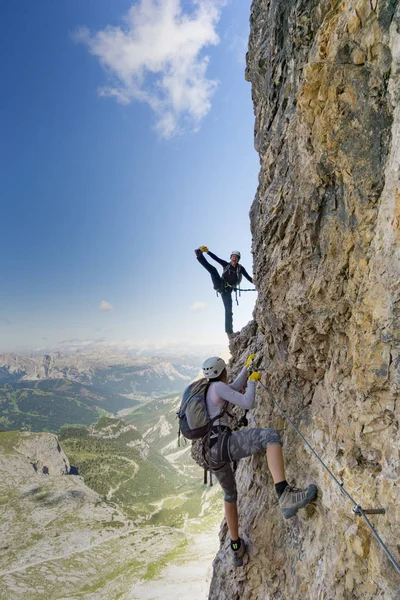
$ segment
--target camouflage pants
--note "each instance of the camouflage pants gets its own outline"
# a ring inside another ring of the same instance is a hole
[[[237,493],[235,479],[231,462],[242,458],[247,457],[267,448],[270,445],[282,445],[280,435],[276,430],[267,428],[252,428],[238,431],[229,432],[222,435],[222,439],[221,448],[223,449],[221,457],[218,457],[218,443],[211,448],[209,459],[210,468],[222,487],[225,501],[229,503],[237,503]],[[228,441],[224,438],[228,435],[229,437]]]

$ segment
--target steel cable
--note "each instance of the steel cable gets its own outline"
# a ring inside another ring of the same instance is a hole
[[[341,491],[353,504],[352,512],[355,514],[363,517],[372,533],[378,542],[384,552],[394,567],[398,574],[400,574],[400,567],[392,555],[367,517],[366,512],[359,504],[355,502],[353,498],[335,476],[305,438],[290,418],[289,418],[271,393],[261,381],[258,382],[266,392],[269,397],[284,417],[290,424],[298,434],[313,454],[328,473],[333,480],[339,487]],[[382,510],[378,509],[376,510],[372,509],[367,511],[370,514],[381,514]]]

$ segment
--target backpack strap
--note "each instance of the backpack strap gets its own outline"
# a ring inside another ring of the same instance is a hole
[[[211,436],[213,432],[212,430],[213,424],[216,420],[221,418],[224,414],[228,414],[229,416],[233,418],[231,414],[226,410],[229,403],[228,401],[225,401],[222,409],[220,413],[210,420],[211,425],[209,430],[202,440],[202,453],[204,461],[208,466],[208,469],[210,473],[210,487],[213,485],[212,480],[212,472],[209,463],[208,458],[210,450],[211,444]],[[218,462],[222,462],[221,454],[222,440],[222,432],[220,427],[218,431],[217,450]],[[207,470],[205,467],[204,472],[204,483],[207,484]]]
[[[220,426],[218,430],[217,452],[217,454],[219,463],[222,463],[222,431]],[[227,411],[228,403],[229,405],[228,401],[225,401],[221,412],[219,416],[220,417],[226,413],[230,416],[228,412]]]
[[[203,440],[203,456],[206,463],[208,464],[207,457],[209,454],[211,447],[211,436],[213,432],[212,430],[213,424],[216,420],[221,418],[224,414],[228,414],[232,419],[233,417],[227,410],[229,403],[228,401],[225,401],[222,408],[220,414],[211,419],[211,426],[209,431]],[[217,447],[217,457],[218,463],[222,463],[222,437],[223,433],[221,428],[219,426],[218,430]],[[210,470],[210,486],[212,484],[211,468]]]

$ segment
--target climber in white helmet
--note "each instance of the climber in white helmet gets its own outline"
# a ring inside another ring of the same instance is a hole
[[[245,542],[239,536],[239,523],[237,507],[237,492],[232,462],[265,450],[267,463],[271,473],[283,518],[288,519],[296,515],[299,509],[303,508],[317,496],[317,487],[312,483],[304,489],[295,488],[286,481],[281,439],[278,431],[268,428],[248,428],[232,431],[230,427],[232,417],[229,413],[233,404],[248,410],[254,406],[256,383],[260,378],[260,374],[251,367],[256,355],[251,353],[237,378],[229,385],[226,366],[224,360],[218,357],[211,357],[203,363],[203,373],[209,384],[206,393],[206,404],[208,416],[212,423],[211,436],[203,439],[205,455],[210,469],[218,480],[224,493],[224,505],[226,521],[231,541],[230,549],[231,561],[234,567],[243,566],[243,558],[246,552]]]
[[[206,246],[200,246],[195,252],[197,259],[204,268],[210,273],[214,289],[220,294],[225,308],[225,331],[231,340],[236,334],[233,333],[232,293],[239,286],[243,275],[250,283],[253,283],[253,279],[247,272],[243,266],[239,264],[241,253],[237,250],[232,250],[230,257],[230,262],[221,259],[210,251]],[[221,276],[215,267],[208,263],[203,254],[206,253],[224,268]]]

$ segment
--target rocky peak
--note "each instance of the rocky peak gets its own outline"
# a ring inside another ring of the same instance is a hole
[[[0,453],[0,469],[3,474],[8,473],[14,477],[30,477],[34,472],[39,474],[55,476],[68,475],[70,468],[69,460],[59,444],[57,436],[49,433],[42,433],[20,432],[1,432],[1,443],[2,453]]]
[[[400,522],[399,452],[400,322],[400,7],[394,0],[304,1],[253,0],[246,77],[251,82],[255,116],[255,146],[260,155],[259,185],[251,211],[255,279],[258,295],[253,321],[232,343],[232,372],[238,371],[249,352],[257,352],[264,382],[343,485],[364,508],[384,507],[387,513],[370,519],[399,563],[400,558],[397,534]],[[224,552],[228,542],[224,528],[221,532],[221,550],[215,560],[210,599],[302,599],[399,598],[400,578],[361,518],[353,515],[351,505],[259,387],[256,406],[249,414],[250,426],[274,427],[282,433],[288,480],[302,486],[313,481],[320,488],[317,503],[286,523],[282,519],[264,456],[242,460],[237,472],[239,496],[240,533],[249,544],[249,555],[244,567],[232,573]]]

